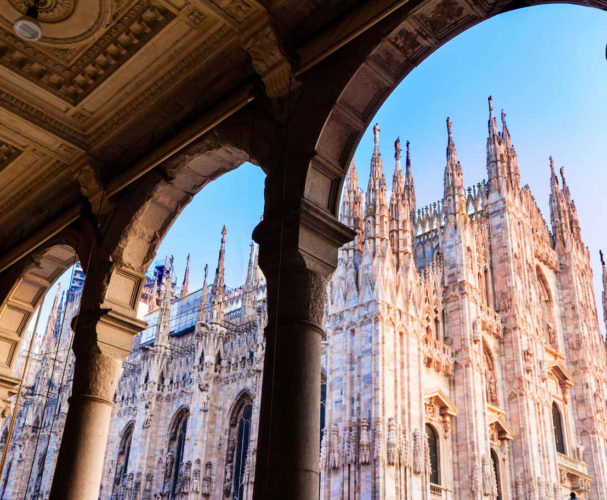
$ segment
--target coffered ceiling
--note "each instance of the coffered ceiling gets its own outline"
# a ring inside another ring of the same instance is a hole
[[[321,2],[317,0],[105,0],[40,0],[39,18],[43,33],[41,40],[31,43],[18,38],[13,31],[13,22],[24,14],[33,0],[0,0],[0,252],[82,197],[76,175],[84,164],[93,161],[102,180],[108,181],[120,170],[222,95],[263,71],[264,59],[276,46],[293,47],[330,18],[351,7],[352,1]]]

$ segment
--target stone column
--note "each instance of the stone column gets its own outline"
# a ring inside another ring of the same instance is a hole
[[[322,326],[326,281],[337,264],[337,248],[353,238],[354,233],[327,213],[302,200],[302,206],[276,218],[267,218],[254,230],[254,239],[260,244],[259,263],[267,279],[268,323],[265,331],[266,341],[254,490],[254,499],[308,499],[319,498],[320,391]]]
[[[134,313],[141,289],[142,275],[123,270],[113,271],[104,299],[98,307],[90,312],[81,312],[73,321],[75,360],[72,391],[50,495],[50,500],[94,500],[98,498],[107,439],[115,390],[122,371],[122,364],[131,349],[133,336],[145,327],[146,323],[137,319]],[[86,282],[81,304],[88,311],[92,309],[85,307],[93,302],[87,294]]]

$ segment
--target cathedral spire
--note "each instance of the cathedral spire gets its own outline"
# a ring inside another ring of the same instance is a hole
[[[225,254],[226,231],[226,227],[224,224],[222,231],[222,235],[220,248],[214,283],[213,288],[216,295],[219,290],[223,293],[224,287],[224,276]]]
[[[370,182],[371,179],[376,180],[383,178],[381,153],[379,151],[379,135],[380,129],[377,123],[373,126],[374,142],[374,147],[371,161]]]
[[[602,268],[602,282],[603,286],[602,295],[602,300],[604,320],[607,329],[607,269],[603,252],[599,250],[600,259]],[[607,343],[607,337],[606,340]]]
[[[344,248],[352,250],[356,249],[360,250],[362,245],[363,231],[363,203],[362,194],[358,184],[358,176],[354,161],[352,160],[346,175],[344,191],[342,199],[342,206],[340,216],[340,220],[357,232],[357,234],[354,241],[346,244]]]
[[[189,292],[189,280],[190,258],[190,254],[188,253],[185,272],[180,296],[183,297],[187,296]]]
[[[403,264],[403,254],[411,254],[411,226],[409,205],[405,189],[405,182],[400,162],[401,152],[400,140],[398,137],[394,143],[395,151],[395,167],[393,176],[392,189],[389,208],[390,242],[394,253],[397,257],[397,265]]]
[[[59,281],[53,303],[47,322],[46,330],[43,338],[38,350],[41,352],[50,352],[52,349],[52,345],[55,333],[60,305],[60,299],[62,302],[63,296],[60,298],[61,284]]]
[[[406,144],[406,159],[405,182],[405,191],[410,212],[410,216],[412,223],[415,219],[416,207],[416,200],[414,183],[412,175],[412,170],[410,152],[410,143],[407,139]]]
[[[488,127],[489,137],[494,140],[498,140],[499,134],[498,136],[498,131],[496,119],[494,115],[493,108],[493,103],[492,96],[489,96],[488,101],[489,108],[489,112]]]
[[[168,342],[168,337],[170,329],[171,305],[173,297],[172,278],[173,280],[173,258],[171,255],[170,262],[170,267],[168,265],[168,273],[165,279],[165,285],[161,301],[158,319],[158,327],[156,337],[157,343],[164,344]],[[165,272],[167,267],[165,263]],[[168,259],[164,259],[166,263]]]
[[[445,215],[465,214],[466,200],[461,164],[457,159],[457,155],[452,133],[452,124],[449,118],[447,118],[448,141],[446,158],[447,162],[444,175],[444,195]]]
[[[382,160],[379,151],[379,126],[376,124],[373,128],[375,145],[371,160],[371,164],[369,180],[366,196],[365,219],[366,219],[364,239],[371,238],[387,239],[389,230],[388,225],[388,207],[386,189],[386,182],[382,168]]]
[[[246,281],[246,285],[248,289],[252,286],[255,279],[257,260],[256,254],[257,250],[254,242],[251,242],[250,254],[249,258],[247,276]]]
[[[448,135],[447,154],[447,161],[448,165],[455,165],[457,162],[457,155],[455,145],[453,140],[452,131],[452,122],[448,116],[446,120],[447,126]]]
[[[395,150],[395,168],[393,176],[392,192],[395,193],[403,194],[405,185],[403,173],[401,167],[401,151],[400,138],[397,138],[394,144]]]
[[[198,317],[200,321],[206,322],[206,318],[208,297],[208,287],[207,283],[208,275],[208,264],[205,264],[204,271],[204,279],[202,289],[202,295],[199,310]]]
[[[506,114],[504,110],[502,108],[501,112],[502,132],[502,138],[508,143],[506,144],[510,144],[510,135],[507,127],[506,120]]]

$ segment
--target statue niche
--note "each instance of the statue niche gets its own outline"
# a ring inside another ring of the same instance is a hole
[[[495,361],[493,355],[487,346],[483,344],[484,373],[485,377],[486,397],[488,403],[496,406],[499,405],[497,387],[497,379],[495,367]]]
[[[558,342],[554,317],[554,305],[551,291],[546,279],[541,270],[537,267],[536,271],[537,275],[539,300],[541,309],[540,319],[541,325],[545,340],[549,345],[555,349],[558,349]]]

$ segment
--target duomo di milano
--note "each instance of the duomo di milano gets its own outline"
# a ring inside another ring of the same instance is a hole
[[[356,239],[340,248],[338,266],[328,285],[325,308],[321,400],[321,499],[394,499],[558,500],[575,491],[582,499],[607,499],[607,355],[598,324],[588,249],[583,244],[575,206],[562,169],[558,177],[550,159],[550,229],[546,224],[528,187],[520,187],[518,161],[503,114],[500,132],[490,102],[489,134],[487,141],[487,180],[466,189],[449,121],[443,199],[422,209],[417,207],[408,145],[403,155],[397,139],[391,194],[387,190],[377,125],[367,191],[360,190],[354,164],[349,171],[342,200],[341,220],[356,231]],[[100,499],[243,499],[252,497],[258,429],[266,315],[266,282],[257,264],[257,246],[252,244],[246,283],[232,290],[224,284],[225,227],[216,270],[200,291],[188,292],[189,264],[180,290],[176,288],[172,259],[157,264],[145,285],[140,308],[149,326],[137,336],[116,392],[104,462]],[[77,267],[65,298],[57,296],[44,334],[36,341],[0,491],[2,499],[48,498],[67,410],[73,364],[70,323],[77,311],[84,276]]]

